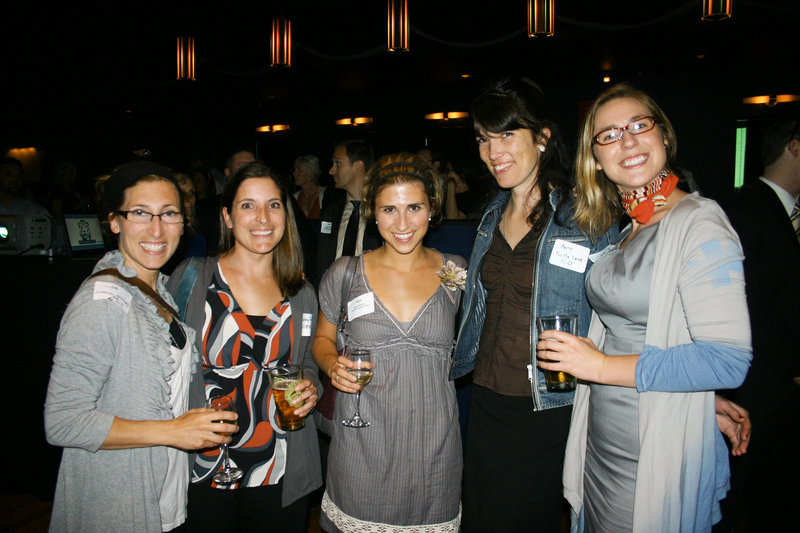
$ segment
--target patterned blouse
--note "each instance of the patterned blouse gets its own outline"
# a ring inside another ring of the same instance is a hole
[[[285,472],[287,450],[286,433],[278,427],[275,402],[269,392],[269,379],[263,369],[276,364],[290,364],[294,331],[292,311],[287,297],[265,316],[247,316],[236,301],[219,265],[207,291],[203,334],[203,367],[206,397],[232,394],[238,416],[239,432],[233,435],[229,448],[230,462],[245,472],[245,476],[235,483],[218,485],[210,478],[221,468],[222,457],[218,447],[198,454],[193,469],[193,482],[210,482],[214,488],[231,489],[277,484]]]

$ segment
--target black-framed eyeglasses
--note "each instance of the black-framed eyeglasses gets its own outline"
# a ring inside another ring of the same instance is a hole
[[[634,135],[638,135],[652,130],[657,122],[656,118],[652,116],[645,116],[639,118],[620,128],[616,127],[609,128],[598,133],[592,139],[592,143],[604,146],[619,141],[622,137],[624,132]]]
[[[150,223],[153,219],[153,217],[159,217],[162,222],[170,224],[178,224],[184,222],[184,216],[180,211],[169,210],[159,214],[155,214],[139,209],[132,210],[121,210],[115,211],[115,214],[122,216],[132,223],[145,224]]]

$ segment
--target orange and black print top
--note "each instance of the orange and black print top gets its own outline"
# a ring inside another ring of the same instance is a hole
[[[274,363],[289,364],[291,360],[294,329],[292,312],[288,297],[279,303],[265,316],[248,316],[240,309],[218,265],[207,292],[205,306],[205,318],[202,332],[204,381],[206,396],[233,395],[240,431],[233,436],[228,450],[231,462],[246,473],[238,482],[217,486],[211,478],[220,469],[222,457],[218,447],[198,454],[193,467],[193,483],[206,482],[219,489],[230,489],[277,484],[285,472],[287,447],[286,433],[278,427],[273,397],[269,393],[269,382],[266,368]]]

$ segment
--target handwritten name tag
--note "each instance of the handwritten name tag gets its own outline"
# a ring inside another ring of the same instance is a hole
[[[373,292],[368,292],[348,302],[348,310],[347,308],[348,320],[351,321],[361,316],[374,312],[374,297]]]
[[[302,313],[302,320],[301,335],[305,337],[311,336],[312,314],[310,313]]]
[[[127,313],[130,308],[132,296],[128,291],[116,284],[102,281],[96,281],[94,286],[93,295],[93,300],[108,300],[122,307],[123,310]]]
[[[549,261],[553,265],[568,269],[580,273],[585,272],[587,266],[590,249],[587,247],[561,239],[556,239]]]
[[[332,230],[332,222],[330,221],[322,221],[320,230],[322,234],[331,234]]]

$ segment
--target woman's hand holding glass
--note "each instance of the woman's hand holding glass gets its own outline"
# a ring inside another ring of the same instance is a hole
[[[231,437],[226,435],[237,433],[239,429],[236,423],[238,416],[235,412],[217,412],[210,408],[196,408],[188,411],[179,417],[169,421],[170,430],[167,445],[186,450],[195,450],[215,447],[231,442]],[[221,424],[219,420],[226,420]]]
[[[565,332],[554,330],[547,330],[539,333],[540,339],[536,346],[538,362],[538,366],[544,370],[559,371],[566,372],[582,380],[603,383],[603,370],[606,363],[607,356],[598,350],[593,341],[584,337],[579,337]]]
[[[304,379],[300,384],[295,387],[295,391],[298,392],[302,391],[299,397],[295,398],[291,403],[294,405],[301,405],[294,412],[294,414],[301,417],[305,417],[309,415],[315,406],[319,399],[317,388],[309,379]]]
[[[363,387],[357,384],[357,377],[347,369],[366,368],[374,369],[375,364],[370,362],[362,362],[360,365],[344,356],[339,355],[334,363],[329,370],[328,374],[334,387],[339,390],[346,393],[358,393]]]

